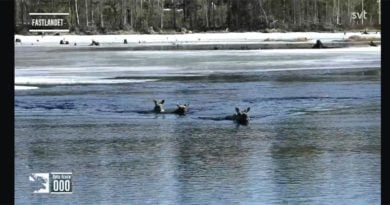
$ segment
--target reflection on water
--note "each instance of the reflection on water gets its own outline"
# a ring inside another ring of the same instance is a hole
[[[60,85],[47,85],[35,90],[18,91],[15,98],[16,124],[15,134],[16,152],[16,177],[16,204],[380,204],[380,72],[374,65],[365,71],[359,71],[295,72],[293,77],[288,73],[282,72],[273,74],[255,71],[244,74],[235,74],[230,77],[226,73],[187,78],[182,76],[158,77],[160,81],[141,83],[118,84]],[[33,194],[27,177],[33,172],[52,172],[57,171],[73,171],[73,195],[57,195]],[[153,108],[154,98],[166,100],[165,107],[175,108],[176,103],[190,103],[190,112],[186,116],[158,115],[147,112]],[[252,119],[248,126],[239,126],[230,121],[215,121],[208,118],[222,117],[233,114],[235,107],[251,107],[250,115]],[[195,52],[193,58],[189,51],[184,54],[189,63],[196,65],[196,58],[203,62],[214,59],[207,55],[203,58]],[[245,60],[258,61],[257,57],[238,52]],[[134,77],[134,73],[115,73],[113,76]],[[169,54],[170,59],[179,59],[180,55]],[[25,58],[17,55],[20,67]],[[152,53],[142,53],[148,59]],[[149,71],[141,74],[149,78]],[[241,69],[245,69],[250,65],[242,65]],[[235,57],[234,61],[240,61],[240,57]],[[230,57],[234,58],[234,53],[229,53]],[[180,60],[172,65],[180,64]]]

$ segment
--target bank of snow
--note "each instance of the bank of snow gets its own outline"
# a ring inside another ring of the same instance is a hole
[[[47,76],[43,77],[31,76],[25,77],[27,76],[15,76],[15,83],[21,85],[60,85],[83,84],[112,84],[135,83],[142,83],[147,82],[156,81],[156,79],[103,79],[95,77],[85,76],[87,77],[73,76]],[[30,89],[36,89],[39,87],[27,86],[15,86],[15,89],[23,90]]]
[[[16,90],[28,90],[37,89],[40,87],[30,86],[25,86],[15,85],[14,88]]]
[[[185,34],[162,35],[156,34],[143,35],[139,34],[135,35],[73,35],[51,36],[33,36],[15,35],[15,39],[20,39],[22,43],[17,43],[17,45],[52,46],[60,46],[59,41],[64,40],[69,41],[69,45],[85,46],[90,44],[93,40],[97,41],[103,45],[123,45],[124,40],[125,38],[130,45],[146,45],[151,44],[155,45],[178,44],[194,44],[217,43],[243,43],[271,41],[293,41],[296,39],[307,39],[307,42],[313,43],[318,39],[324,42],[327,42],[335,40],[345,40],[352,36],[360,36],[363,38],[381,38],[380,32],[377,33],[363,34],[357,32],[337,33],[300,32],[282,33],[269,33],[247,32],[245,33],[207,33]]]

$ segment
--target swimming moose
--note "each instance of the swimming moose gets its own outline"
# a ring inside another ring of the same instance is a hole
[[[157,101],[158,100],[153,100],[155,104],[155,106],[153,110],[155,113],[161,113],[165,112],[163,104],[164,104],[165,100]]]
[[[238,124],[247,125],[249,123],[250,119],[248,112],[250,111],[250,107],[241,111],[240,110],[240,109],[236,107],[235,109],[236,113],[231,116],[228,116],[224,118],[227,120],[232,120],[238,123]]]
[[[155,106],[153,110],[153,112],[158,113],[164,114],[168,114],[172,113],[173,114],[184,115],[188,112],[189,106],[189,104],[187,104],[181,105],[177,104],[177,108],[174,110],[165,110],[164,107],[165,100],[157,101],[159,100],[153,100],[155,104]]]
[[[201,119],[212,120],[219,121],[230,120],[240,125],[248,125],[250,120],[248,113],[250,111],[250,107],[241,111],[240,110],[240,109],[236,107],[235,109],[236,113],[235,114],[224,117],[198,117]]]

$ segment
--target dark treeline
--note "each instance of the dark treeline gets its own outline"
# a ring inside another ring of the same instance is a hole
[[[379,28],[380,22],[380,4],[378,0],[15,0],[16,32],[20,33],[27,32],[30,21],[29,12],[69,12],[70,30],[77,33],[103,33],[115,31],[131,31],[145,33],[163,32],[216,31],[266,31],[273,29],[284,31],[328,31],[372,27]],[[356,18],[361,16],[362,9],[366,11],[366,19]]]

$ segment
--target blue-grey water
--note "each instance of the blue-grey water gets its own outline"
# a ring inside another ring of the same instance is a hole
[[[15,80],[17,85],[38,87],[30,90],[15,90],[15,204],[376,204],[380,204],[380,98],[380,48],[355,49],[299,50],[207,51],[143,51],[83,50],[30,47],[15,47]],[[42,172],[73,172],[73,193],[67,195],[35,194],[29,179],[29,174]],[[178,104],[190,103],[190,112],[184,116],[148,113],[154,106],[153,99],[165,99],[165,107],[172,110]],[[231,121],[212,120],[234,114],[235,107],[244,108],[250,107],[251,120],[248,126],[240,126]]]

